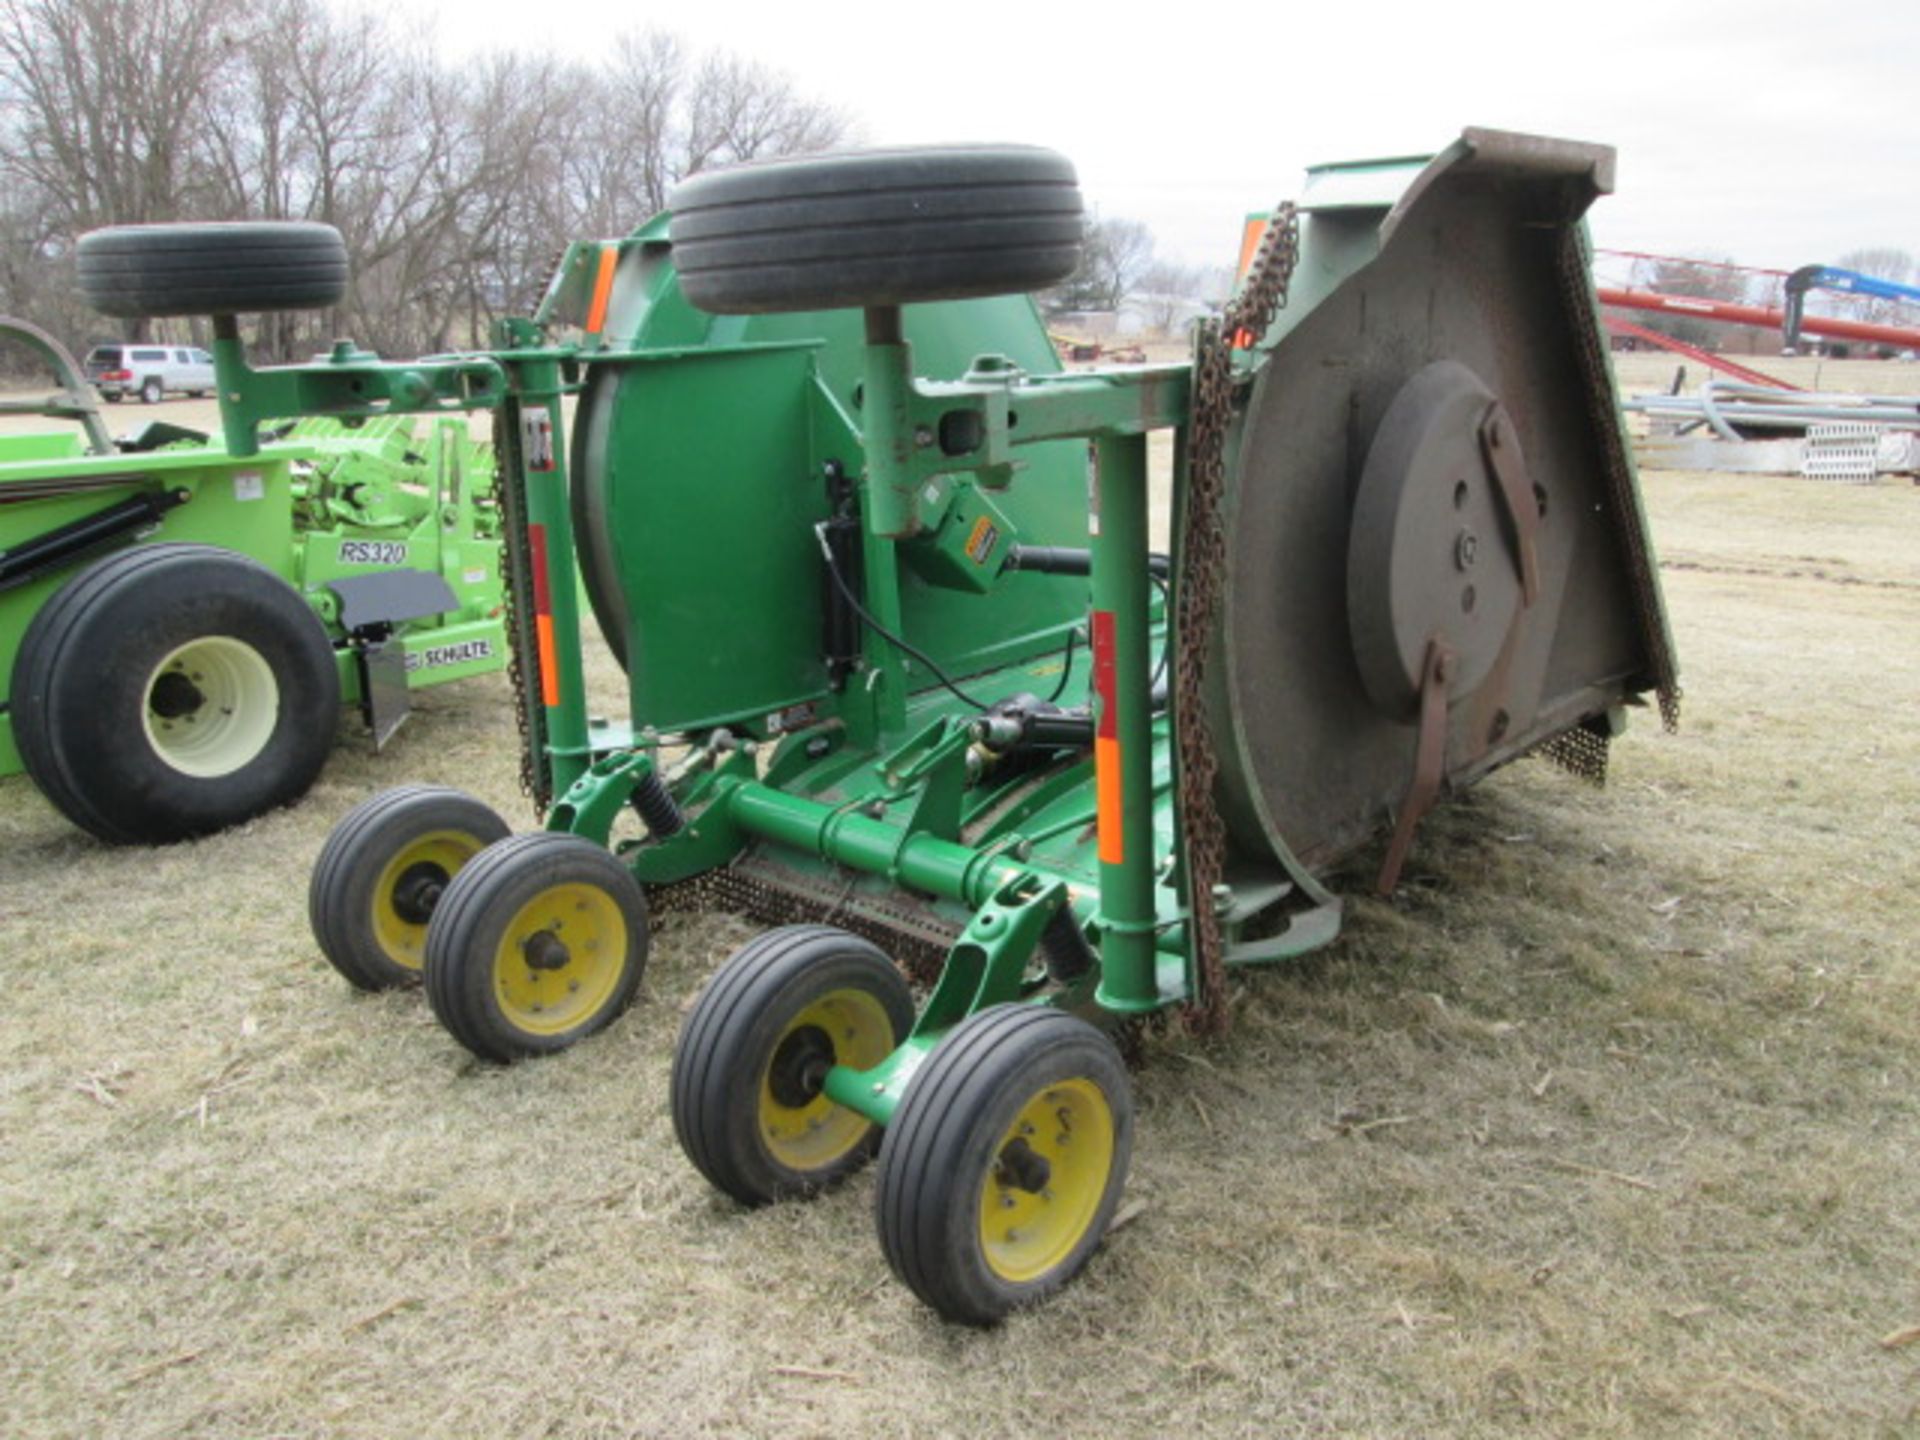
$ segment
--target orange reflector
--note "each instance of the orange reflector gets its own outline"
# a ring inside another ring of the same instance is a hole
[[[546,526],[536,523],[528,526],[536,636],[541,683],[542,702],[548,709],[557,708],[560,702],[548,566]]]
[[[1118,740],[1095,737],[1098,860],[1103,863],[1117,865],[1124,863],[1124,838],[1122,824],[1121,751]]]
[[[1122,823],[1121,747],[1117,729],[1116,625],[1113,611],[1095,610],[1091,617],[1091,645],[1093,657],[1093,687],[1096,712],[1095,746],[1098,858],[1103,864],[1122,864],[1125,850]]]
[[[537,637],[542,687],[542,703],[549,709],[558,708],[560,700],[555,653],[554,628],[552,616],[544,613],[536,616]]]
[[[603,329],[613,280],[619,253],[618,247],[609,245],[601,249],[592,299],[585,326],[589,334],[598,335]]]

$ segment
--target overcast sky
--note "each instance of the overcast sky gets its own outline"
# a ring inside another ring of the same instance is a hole
[[[872,144],[1001,139],[1051,145],[1075,159],[1088,200],[1104,214],[1145,220],[1163,254],[1191,263],[1231,261],[1243,214],[1295,194],[1308,163],[1435,151],[1471,124],[1611,143],[1620,151],[1616,192],[1591,212],[1598,244],[1788,269],[1866,246],[1920,247],[1920,0],[1809,4],[1802,0],[1633,0],[1597,6],[1436,0],[1423,4],[1340,3],[1227,5],[1205,0],[1146,5],[844,0],[815,4],[738,0],[669,7],[577,0],[545,13],[521,0],[467,0],[437,20],[441,43],[453,48],[546,45],[590,57],[614,31],[658,25],[699,46],[722,46],[785,71],[803,92],[841,105]]]

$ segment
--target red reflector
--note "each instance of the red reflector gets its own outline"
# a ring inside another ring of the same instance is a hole
[[[536,523],[528,526],[529,543],[534,597],[534,608],[536,615],[551,615],[551,593],[547,567],[546,526]]]

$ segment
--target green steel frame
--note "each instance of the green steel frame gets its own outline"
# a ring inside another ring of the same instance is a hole
[[[865,1073],[836,1066],[824,1083],[833,1099],[884,1125],[915,1070],[953,1025],[989,1004],[1029,997],[1129,1017],[1194,998],[1171,788],[1170,720],[1152,711],[1153,648],[1168,626],[1149,581],[1147,435],[1171,428],[1183,454],[1191,372],[1186,364],[1052,375],[1030,375],[1002,357],[981,356],[962,381],[918,382],[897,309],[867,311],[859,476],[863,603],[883,627],[900,627],[901,549],[928,528],[922,498],[931,482],[965,474],[988,496],[1012,481],[1020,448],[1063,439],[1090,443],[1091,645],[1070,678],[1089,682],[1096,719],[1095,760],[1058,774],[1015,819],[976,844],[960,840],[970,751],[980,736],[978,711],[934,689],[892,645],[866,626],[862,689],[873,707],[848,706],[840,724],[782,735],[764,768],[763,742],[718,730],[695,736],[691,755],[668,773],[648,715],[636,713],[624,744],[590,728],[585,699],[563,398],[582,391],[595,365],[699,358],[695,353],[641,356],[592,334],[578,346],[535,343],[579,295],[578,278],[617,269],[647,231],[620,243],[573,245],[539,314],[497,326],[492,353],[385,364],[342,345],[325,362],[270,370],[249,369],[231,332],[215,343],[229,449],[246,453],[261,422],[291,412],[347,417],[496,407],[507,434],[545,433],[515,452],[536,567],[546,743],[539,757],[554,796],[546,827],[611,845],[614,823],[649,777],[663,777],[690,819],[683,830],[621,851],[642,883],[667,884],[722,867],[753,842],[955,905],[967,915],[911,1036],[882,1065]],[[1099,965],[1078,982],[1050,987],[1034,968],[1041,932],[1065,909],[1092,943]],[[1327,942],[1338,930],[1338,905],[1296,868],[1312,907],[1279,939],[1241,946],[1238,960],[1272,960]],[[978,445],[956,458],[931,440],[957,416],[969,417]],[[1016,687],[975,675],[969,686],[996,696]],[[1261,909],[1258,899],[1233,912],[1243,920]]]

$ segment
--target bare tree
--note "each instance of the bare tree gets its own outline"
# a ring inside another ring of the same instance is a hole
[[[0,0],[0,144],[5,146],[0,175],[11,202],[10,254],[17,267],[9,285],[9,303],[30,311],[60,334],[75,336],[90,322],[71,294],[71,245],[78,233],[107,222],[171,220],[204,206],[195,132],[227,54],[232,27],[246,0],[157,0],[132,6],[108,0]]]
[[[1049,308],[1056,310],[1115,310],[1138,285],[1152,263],[1154,243],[1149,227],[1139,221],[1121,218],[1105,219],[1090,213],[1084,223],[1080,268],[1048,296]]]
[[[1736,303],[1760,297],[1751,296],[1748,273],[1723,257],[1711,256],[1696,260],[1667,259],[1636,262],[1634,283],[1657,293]],[[1724,325],[1687,315],[1652,312],[1639,318],[1645,326],[1684,343],[1704,346],[1712,344],[1724,332]]]
[[[703,61],[691,87],[676,178],[707,168],[765,157],[819,151],[839,142],[849,127],[845,116],[835,109],[799,98],[788,80],[765,67],[733,55],[716,52]]]
[[[1156,260],[1144,269],[1139,280],[1138,293],[1144,304],[1149,325],[1164,334],[1175,334],[1194,318],[1219,306],[1231,291],[1232,273],[1222,267],[1181,265],[1172,261]]]
[[[1836,266],[1897,284],[1909,283],[1915,273],[1915,260],[1909,251],[1893,247],[1867,247],[1846,252],[1835,262]],[[1867,296],[1850,296],[1845,303],[1857,318],[1870,323],[1891,324],[1911,324],[1920,313],[1915,301]]]
[[[195,137],[234,40],[233,26],[245,19],[241,0],[149,0],[130,5],[110,0],[0,0],[0,87],[11,121],[9,169],[29,181],[68,227],[176,219],[198,201]]]
[[[319,0],[0,0],[0,303],[74,341],[102,329],[72,295],[72,242],[93,226],[175,219],[308,218],[338,226],[347,244],[355,282],[336,316],[269,316],[257,323],[256,348],[274,358],[297,356],[327,333],[348,333],[390,355],[476,343],[498,314],[532,307],[565,240],[623,235],[663,207],[674,182],[695,168],[828,147],[847,138],[851,122],[837,109],[799,94],[781,74],[722,53],[692,54],[673,36],[650,30],[618,38],[605,62],[588,65],[520,51],[449,66],[425,35],[404,33],[377,15],[342,12]]]

